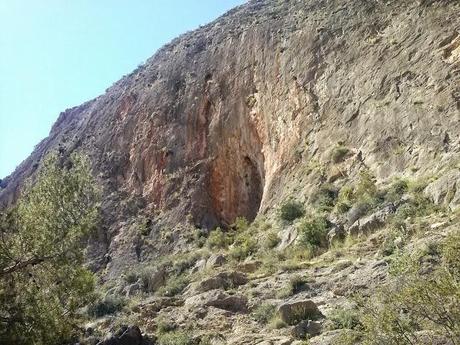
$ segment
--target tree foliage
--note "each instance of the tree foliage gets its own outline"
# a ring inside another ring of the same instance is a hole
[[[0,225],[0,343],[17,344],[58,344],[72,335],[77,315],[77,310],[88,302],[94,288],[93,275],[83,267],[83,249],[85,236],[93,229],[97,221],[99,192],[91,175],[88,160],[81,155],[73,155],[64,165],[55,155],[46,158],[34,182],[28,181],[15,207],[1,214]]]
[[[439,258],[426,258],[423,253],[415,257],[403,255],[392,265],[391,272],[394,276],[392,283],[384,287],[370,299],[359,303],[362,314],[360,319],[361,327],[355,333],[353,339],[350,343],[356,343],[356,338],[360,339],[362,344],[369,345],[377,344],[382,345],[393,345],[406,344],[410,345],[436,343],[435,339],[441,338],[453,344],[460,344],[460,281],[459,277],[460,257],[460,231],[456,230],[444,240]],[[432,260],[438,261],[437,266],[432,267]],[[348,344],[342,339],[340,344]]]

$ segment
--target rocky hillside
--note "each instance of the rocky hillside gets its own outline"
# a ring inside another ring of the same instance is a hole
[[[46,153],[57,151],[64,159],[75,151],[87,152],[104,190],[103,224],[88,246],[88,259],[109,294],[122,295],[132,300],[121,314],[150,334],[163,327],[197,330],[195,334],[212,333],[213,341],[232,344],[289,344],[309,333],[317,344],[325,344],[339,332],[324,324],[329,312],[350,303],[349,297],[355,292],[367,293],[387,280],[387,258],[396,248],[412,250],[428,241],[440,241],[454,226],[456,209],[460,203],[460,55],[460,3],[455,0],[253,0],[209,24],[172,41],[141,66],[106,90],[104,95],[60,114],[50,133],[12,175],[1,181],[0,203],[5,206],[14,201],[25,179],[34,175]],[[257,306],[270,302],[256,319],[270,314],[269,305],[279,308],[281,322],[293,327],[271,327],[253,318]],[[321,236],[317,242],[304,239],[310,224],[328,233],[328,242]],[[306,309],[312,317],[299,323],[291,310]],[[392,233],[397,221],[404,222],[410,236]],[[98,327],[107,328],[122,316],[99,319]],[[399,211],[407,205],[417,209],[416,214]],[[425,202],[420,213],[420,197]]]

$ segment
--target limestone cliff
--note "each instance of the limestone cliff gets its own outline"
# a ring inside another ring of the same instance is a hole
[[[381,182],[396,176],[420,176],[446,171],[460,151],[460,5],[458,1],[366,0],[255,0],[233,10],[210,24],[183,35],[165,46],[144,64],[106,90],[104,94],[84,104],[61,113],[47,138],[38,144],[31,156],[20,165],[13,174],[1,182],[0,201],[5,205],[14,200],[25,178],[32,176],[46,153],[57,151],[65,157],[75,150],[83,150],[91,157],[95,171],[104,188],[104,226],[99,232],[89,253],[97,270],[106,267],[115,274],[134,262],[142,261],[187,246],[181,239],[181,227],[193,226],[205,229],[231,224],[238,215],[252,220],[259,214],[270,214],[283,200],[293,195],[301,201],[307,201],[313,189],[326,180],[340,185],[340,179],[352,179],[363,166],[368,167]],[[148,244],[141,241],[133,225],[140,217],[148,217],[151,230]],[[331,162],[331,151],[338,144],[350,150],[342,162]],[[170,242],[162,240],[160,236],[165,226],[178,228]]]

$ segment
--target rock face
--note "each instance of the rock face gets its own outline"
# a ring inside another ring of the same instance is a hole
[[[151,239],[158,240],[162,224],[176,225],[188,221],[203,228],[230,224],[238,215],[251,219],[279,203],[296,188],[298,195],[307,195],[323,176],[316,172],[331,163],[328,153],[339,141],[357,155],[346,155],[334,179],[353,174],[363,165],[369,167],[379,179],[388,178],[412,167],[424,174],[448,163],[450,158],[459,152],[460,81],[459,18],[460,5],[458,1],[298,0],[282,1],[254,0],[230,12],[210,24],[176,39],[161,49],[144,64],[106,90],[104,95],[60,114],[50,133],[12,175],[1,181],[0,204],[7,205],[14,201],[25,179],[34,173],[47,153],[57,151],[65,158],[74,151],[82,150],[90,156],[96,173],[104,187],[104,225],[93,240],[89,251],[94,269],[108,268],[114,275],[149,255],[181,249],[160,239],[147,248],[141,241],[132,220],[141,215],[153,218]]]
[[[97,345],[153,345],[154,342],[147,338],[143,336],[139,328],[135,326],[128,327],[123,327],[114,335],[109,338],[98,343]]]
[[[375,230],[379,227],[384,224],[386,219],[395,212],[396,208],[392,203],[366,217],[359,219],[351,225],[348,229],[348,234],[354,236],[363,234],[367,234]]]

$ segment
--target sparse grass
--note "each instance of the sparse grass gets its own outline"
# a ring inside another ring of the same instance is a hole
[[[114,314],[122,310],[125,304],[125,300],[119,297],[109,295],[109,296],[99,298],[88,306],[87,311],[88,315],[92,317],[97,318],[107,315]]]
[[[387,191],[386,192],[385,198],[386,200],[391,202],[395,202],[399,201],[404,194],[408,192],[409,188],[409,184],[407,180],[401,179],[396,179],[389,187]]]
[[[272,329],[280,329],[285,327],[288,325],[278,316],[274,316],[276,317],[273,317],[269,324],[269,327]]]
[[[181,276],[176,276],[170,277],[167,281],[165,286],[159,288],[157,292],[158,295],[163,296],[172,297],[180,293],[187,287],[190,282],[190,278],[184,275],[179,275]]]
[[[276,306],[272,304],[268,303],[262,303],[253,311],[252,315],[255,320],[260,323],[264,325],[268,323],[274,316],[276,311]]]
[[[160,345],[193,345],[194,343],[193,339],[192,338],[188,333],[181,331],[173,331],[165,333],[159,335],[157,340],[157,344]]]
[[[293,277],[292,277],[289,281],[282,289],[277,292],[276,296],[279,298],[286,298],[298,293],[304,290],[308,285],[307,286],[308,281],[306,278],[299,276],[301,275],[297,275]]]

